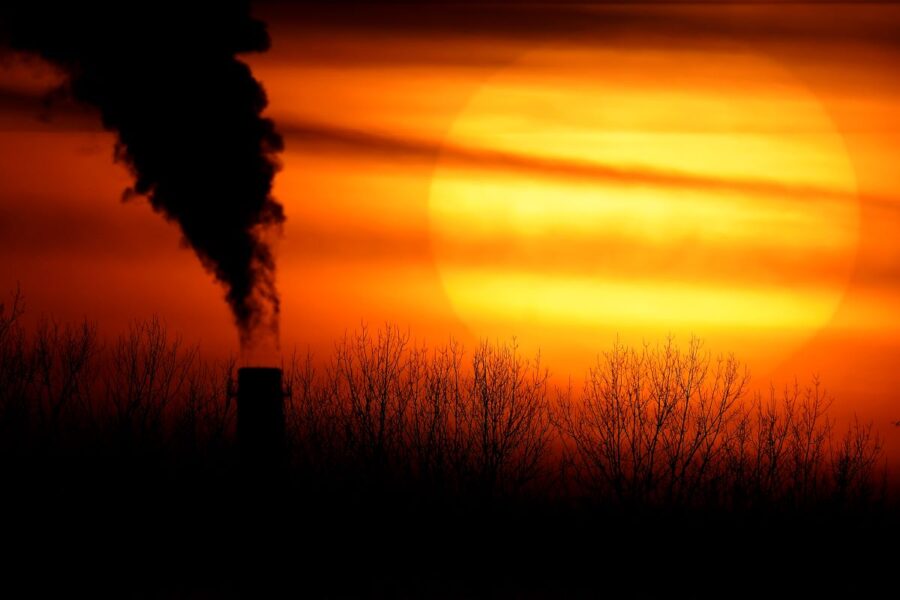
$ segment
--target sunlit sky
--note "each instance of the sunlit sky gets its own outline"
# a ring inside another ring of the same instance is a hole
[[[558,377],[578,377],[616,337],[631,343],[697,335],[715,352],[733,352],[749,364],[759,386],[820,374],[844,414],[855,411],[886,426],[900,417],[900,311],[900,94],[895,74],[900,61],[900,8],[885,4],[522,5],[514,8],[430,4],[370,6],[339,4],[330,8],[260,4],[256,13],[269,23],[272,51],[245,57],[269,94],[271,116],[287,142],[274,192],[289,216],[277,249],[282,300],[282,348],[309,347],[322,356],[347,329],[392,321],[428,343],[516,337],[527,352],[539,349]],[[47,110],[40,98],[59,78],[39,62],[10,60],[0,65],[0,286],[22,285],[32,318],[48,313],[65,320],[88,316],[113,335],[134,318],[157,314],[211,357],[237,352],[237,338],[219,288],[179,240],[179,232],[140,200],[120,201],[129,174],[112,160],[114,138],[90,111],[64,104]]]

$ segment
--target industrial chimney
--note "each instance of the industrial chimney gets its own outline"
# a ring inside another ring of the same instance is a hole
[[[246,465],[255,469],[274,469],[281,465],[285,459],[285,432],[284,395],[281,369],[268,367],[245,367],[238,370],[237,411],[237,435],[239,449],[243,460]]]

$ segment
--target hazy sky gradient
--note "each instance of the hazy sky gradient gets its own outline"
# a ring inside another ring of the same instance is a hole
[[[269,22],[272,50],[245,58],[268,91],[271,115],[285,136],[286,149],[275,189],[289,217],[278,247],[283,343],[327,352],[332,340],[361,323],[396,322],[423,340],[439,343],[453,334],[470,346],[480,337],[518,334],[526,350],[541,347],[553,372],[578,377],[617,334],[650,340],[699,329],[715,351],[735,351],[760,375],[758,383],[821,374],[845,413],[854,410],[885,422],[900,415],[894,392],[900,384],[900,175],[900,97],[895,75],[900,59],[900,7],[887,4],[776,4],[555,4],[484,8],[475,3],[303,6],[262,3],[256,13]],[[38,63],[7,60],[0,65],[0,285],[22,284],[32,316],[47,312],[66,319],[87,315],[113,334],[132,318],[156,313],[209,354],[235,352],[238,343],[221,292],[168,225],[141,200],[120,201],[129,175],[112,161],[113,139],[84,108],[41,99],[58,79]],[[648,320],[655,303],[684,322]]]

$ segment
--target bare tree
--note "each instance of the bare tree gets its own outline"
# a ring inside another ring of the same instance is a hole
[[[295,351],[285,371],[285,380],[289,393],[286,406],[286,425],[291,454],[296,465],[310,473],[321,476],[334,470],[340,461],[344,431],[341,427],[342,412],[337,395],[338,384],[335,377],[326,378],[320,370],[315,367],[312,355],[308,352],[301,357]]]
[[[832,435],[833,424],[827,414],[833,400],[824,390],[817,375],[810,386],[805,388],[801,396],[798,383],[794,385],[793,396],[800,399],[791,401],[791,405],[797,408],[796,417],[792,420],[790,452],[791,458],[792,485],[791,494],[801,502],[817,496],[824,479],[823,471],[829,441]]]
[[[26,332],[21,322],[25,309],[22,291],[17,287],[10,295],[9,301],[0,303],[0,429],[3,433],[2,440],[7,441],[23,434],[27,429],[28,411],[29,407],[27,393],[34,376],[33,362],[30,358],[29,344]]]
[[[127,439],[150,438],[158,439],[164,432],[164,415],[168,406],[184,391],[189,381],[189,374],[195,362],[197,351],[195,347],[184,349],[179,337],[170,340],[165,327],[157,317],[133,323],[127,333],[119,337],[113,345],[109,357],[109,371],[106,380],[106,396],[112,409],[114,422]]]
[[[577,483],[600,496],[609,496],[621,503],[659,502],[670,504],[692,503],[702,495],[709,496],[722,477],[721,469],[730,437],[736,422],[740,422],[739,403],[748,383],[749,375],[733,356],[713,359],[694,338],[683,352],[670,338],[663,346],[646,345],[639,351],[624,346],[618,342],[598,359],[597,365],[590,370],[580,400],[573,398],[570,390],[560,398],[556,421],[566,442],[568,460],[573,465]]]
[[[210,451],[220,451],[226,447],[235,426],[236,408],[231,388],[236,372],[236,361],[233,357],[223,361],[210,362],[198,359],[193,360],[190,353],[181,358],[192,363],[186,371],[186,381],[179,391],[181,395],[175,407],[174,426],[176,438],[186,451],[200,454],[203,450]]]
[[[515,339],[511,344],[505,345],[482,342],[473,354],[467,416],[469,436],[474,442],[472,457],[474,471],[478,484],[488,496],[516,492],[538,480],[546,458],[551,435],[548,395],[549,372],[541,366],[539,354],[533,361],[521,358]]]
[[[389,325],[372,336],[365,326],[357,333],[345,336],[336,349],[330,380],[338,406],[348,450],[366,471],[380,477],[391,467],[395,467],[404,443],[404,429],[406,413],[410,400],[411,371],[417,369],[416,356],[408,353],[409,334],[400,332],[398,328]]]
[[[100,350],[95,325],[85,320],[77,325],[61,325],[53,320],[41,319],[33,337],[31,356],[34,366],[36,379],[33,397],[34,409],[44,425],[54,435],[59,435],[61,420],[68,416],[77,417],[81,416],[92,417],[93,407],[91,400],[92,386],[96,381],[96,374],[91,370],[96,366],[94,362]],[[76,424],[70,421],[67,425],[71,427]]]
[[[447,346],[435,349],[424,364],[424,380],[419,397],[411,404],[407,428],[407,434],[412,476],[420,479],[429,490],[444,493],[459,493],[463,491],[464,479],[471,459],[473,444],[468,428],[472,418],[472,410],[467,400],[466,383],[462,370],[464,352],[461,345],[451,339]]]
[[[846,431],[831,453],[831,468],[833,480],[834,497],[839,503],[854,504],[864,504],[877,490],[875,486],[875,468],[881,455],[882,445],[880,438],[874,430],[872,423],[861,424],[855,416]]]

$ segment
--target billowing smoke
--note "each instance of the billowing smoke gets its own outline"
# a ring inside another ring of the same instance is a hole
[[[8,49],[38,55],[67,74],[63,92],[98,109],[105,127],[118,134],[114,157],[129,167],[135,183],[124,195],[145,194],[154,209],[179,225],[185,241],[224,288],[245,349],[264,339],[277,339],[278,297],[275,282],[275,260],[267,239],[285,221],[282,206],[270,195],[282,141],[271,120],[260,117],[267,103],[264,91],[245,64],[236,58],[237,53],[267,50],[269,41],[264,24],[250,16],[249,2],[146,0],[124,2],[118,7],[107,1],[50,2],[6,0],[0,9],[0,44]]]

